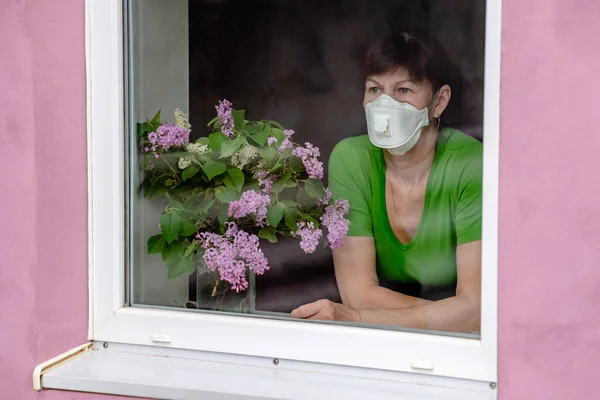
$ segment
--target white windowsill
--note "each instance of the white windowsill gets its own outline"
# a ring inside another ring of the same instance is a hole
[[[281,359],[276,366],[272,359],[172,349],[160,349],[111,343],[105,350],[102,343],[95,343],[92,350],[42,374],[42,388],[166,399],[216,399],[220,400],[263,399],[341,399],[348,400],[357,399],[452,400],[495,400],[497,391],[490,388],[490,383],[432,376],[339,366],[312,364]]]

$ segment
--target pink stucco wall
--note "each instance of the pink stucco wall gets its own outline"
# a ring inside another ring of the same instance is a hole
[[[600,3],[596,0],[504,0],[502,73],[500,243],[499,396],[501,400],[595,398],[600,356],[600,200],[600,181],[597,157],[600,141],[596,106],[600,85]],[[0,254],[0,400],[27,399],[106,399],[102,396],[56,392],[35,393],[31,389],[31,371],[36,364],[85,341],[87,327],[84,0],[0,0]]]
[[[501,117],[500,233],[499,286],[500,305],[499,338],[499,393],[502,400],[533,399],[600,399],[598,384],[600,365],[600,167],[600,135],[598,131],[600,79],[600,4],[597,0],[504,0]]]

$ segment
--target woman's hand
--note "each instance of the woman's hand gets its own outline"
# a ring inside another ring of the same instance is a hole
[[[297,308],[291,312],[291,317],[298,318],[316,320],[341,321],[348,322],[360,322],[360,312],[345,305],[333,302],[329,300],[322,299],[315,302],[304,305]]]

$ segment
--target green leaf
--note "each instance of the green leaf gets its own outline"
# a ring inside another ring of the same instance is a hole
[[[177,269],[179,271],[184,271],[180,274],[176,276],[178,276],[184,274],[189,274],[193,273],[196,267],[196,262],[194,258],[195,257],[183,257]]]
[[[296,197],[296,201],[301,207],[305,207],[309,206],[309,207],[315,204],[315,199],[308,195],[308,194],[305,188],[299,188]]]
[[[287,188],[293,188],[297,186],[297,184],[295,180],[289,179],[291,180],[288,180],[285,186]]]
[[[265,146],[269,137],[271,134],[271,129],[270,125],[266,124],[262,130],[256,133],[250,135],[250,136],[257,144],[261,146]]]
[[[214,132],[209,135],[209,146],[211,150],[216,152],[220,151],[222,143],[226,140],[228,140],[228,138],[221,132]]]
[[[237,132],[241,131],[245,123],[244,118],[245,114],[245,110],[234,110],[232,111],[232,115],[234,122],[234,128]]]
[[[164,262],[167,264],[168,269],[167,276],[168,280],[172,280],[177,278],[182,275],[188,272],[188,270],[195,266],[195,262],[193,258],[187,258],[183,257],[184,249],[183,244],[177,242],[172,248],[169,259]]]
[[[276,174],[282,169],[283,165],[281,162],[278,161],[270,168],[269,173],[272,174]]]
[[[243,144],[242,139],[241,141],[239,137],[234,140],[226,140],[222,142],[221,147],[221,154],[219,158],[226,158],[232,156],[234,152],[240,148]]]
[[[161,110],[160,109],[152,119],[151,122],[152,125],[160,125]]]
[[[299,204],[296,202],[292,200],[282,200],[279,202],[287,208],[294,208],[298,207]]]
[[[238,194],[234,189],[224,186],[220,186],[215,189],[215,195],[220,202],[223,203],[227,204],[233,201],[239,200],[240,196],[239,192]]]
[[[167,243],[171,244],[177,236],[181,230],[181,219],[178,214],[171,213],[167,213],[162,216],[160,224],[163,235]]]
[[[283,218],[284,214],[285,206],[283,206],[283,205],[279,203],[272,207],[269,207],[267,211],[267,221],[273,228],[277,228],[277,227]]]
[[[183,181],[186,181],[194,176],[198,173],[200,169],[197,165],[193,164],[189,166],[183,171],[182,176]]]
[[[293,171],[297,173],[300,173],[305,171],[305,168],[301,158],[296,157],[292,157],[290,162],[290,166]]]
[[[224,226],[227,221],[228,221],[229,217],[228,213],[227,212],[227,208],[223,208],[219,214],[217,218],[219,222],[220,226]]]
[[[260,148],[259,151],[260,156],[263,158],[268,165],[272,165],[277,155],[277,150],[273,147],[268,147],[264,148]]]
[[[318,179],[308,179],[305,183],[305,188],[307,192],[311,197],[316,198],[320,198],[324,196],[325,192],[322,181]]]
[[[281,144],[286,137],[282,129],[275,127],[274,126],[271,130],[271,136],[275,137],[278,141],[279,144]]]
[[[231,168],[226,171],[228,176],[224,177],[224,182],[226,186],[233,189],[237,192],[240,192],[245,182],[245,178],[244,174],[240,169],[236,168]]]
[[[161,254],[163,261],[170,270],[175,269],[181,260],[185,251],[184,246],[181,242],[174,242],[171,246],[167,246],[163,247]]]
[[[150,237],[147,242],[148,255],[149,254],[160,254],[166,242],[165,241],[162,234],[158,234],[160,235],[155,235]]]
[[[271,243],[276,243],[279,241],[278,240],[275,234],[276,232],[275,228],[269,227],[264,227],[259,231],[258,236],[260,238],[268,240]]]
[[[295,208],[287,208],[284,210],[284,214],[285,222],[286,226],[293,232],[297,231],[297,217],[299,214],[298,210]]]
[[[201,211],[203,212],[207,212],[212,206],[215,202],[215,198],[214,191],[213,189],[208,189],[205,193],[205,195]]]
[[[185,237],[196,234],[198,230],[193,222],[192,222],[188,219],[183,219],[181,225],[181,235]]]
[[[208,122],[207,127],[209,127],[215,123],[217,120],[218,122],[219,117],[217,116],[215,117]]]
[[[302,217],[302,219],[313,223],[315,227],[317,227],[319,226],[319,222],[313,217],[312,216],[307,214],[303,214]]]
[[[192,257],[193,254],[197,249],[200,245],[197,244],[196,241],[192,241],[192,243],[188,245],[186,249],[183,258]]]
[[[209,180],[210,180],[219,175],[223,173],[227,170],[227,166],[224,163],[212,160],[207,160],[205,164],[202,167],[202,168],[204,172],[207,176]]]
[[[291,177],[291,171],[287,171],[284,175],[280,177],[273,183],[272,188],[272,192],[277,194],[281,192],[285,188],[287,183]]]

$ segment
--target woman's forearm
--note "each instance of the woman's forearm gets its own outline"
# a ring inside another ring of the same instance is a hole
[[[355,293],[350,299],[343,299],[345,304],[350,307],[356,309],[401,309],[424,305],[432,303],[431,301],[403,294],[377,285],[369,290],[365,290],[363,295]]]
[[[407,308],[387,308],[357,309],[361,323],[393,325],[418,329],[471,333],[480,330],[480,305],[471,301],[465,297],[456,296],[439,301]]]

